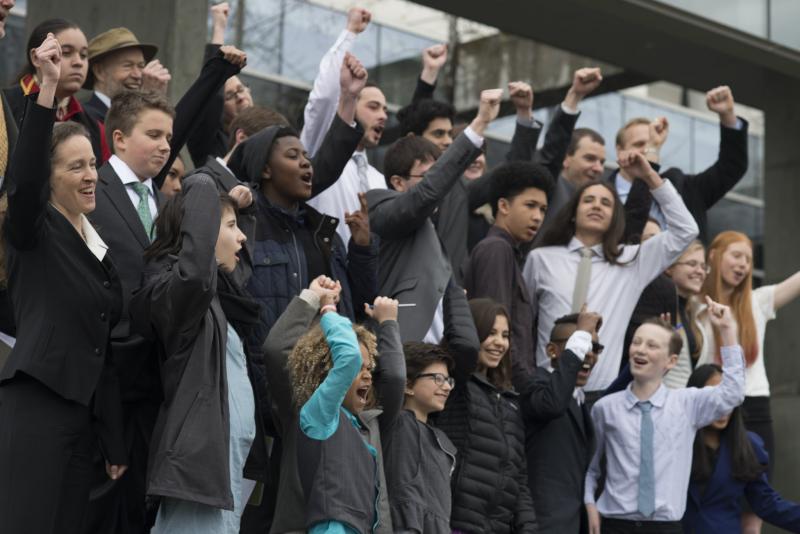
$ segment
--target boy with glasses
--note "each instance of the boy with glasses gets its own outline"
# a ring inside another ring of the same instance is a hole
[[[598,331],[602,321],[600,315],[584,310],[580,313],[564,316],[556,320],[546,348],[552,369],[537,368],[530,384],[520,397],[526,425],[526,450],[528,465],[528,479],[540,532],[556,534],[586,532],[587,522],[583,504],[584,476],[589,464],[593,448],[594,434],[588,407],[584,401],[582,388],[586,383],[593,367],[604,347],[598,341]]]
[[[442,411],[456,381],[449,375],[455,364],[450,354],[441,346],[425,343],[412,342],[404,344],[407,380],[403,409],[386,432],[382,435],[385,473],[392,515],[392,522],[395,532],[408,533],[418,532],[450,534],[451,496],[450,478],[454,470],[456,458],[456,448],[444,433],[430,424],[428,418],[430,414]]]

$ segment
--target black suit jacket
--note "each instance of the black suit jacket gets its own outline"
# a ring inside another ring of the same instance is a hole
[[[50,169],[49,147],[56,111],[29,102],[8,176],[9,207],[3,228],[8,258],[9,288],[17,326],[17,342],[0,376],[0,383],[13,378],[18,372],[31,376],[65,399],[94,407],[95,415],[101,422],[98,431],[108,460],[113,464],[125,463],[125,451],[122,440],[119,386],[112,365],[110,346],[110,331],[121,315],[121,291],[119,277],[109,254],[100,262],[68,220],[48,202]]]
[[[228,151],[228,143],[229,137],[222,125],[222,118],[224,103],[223,86],[210,96],[200,114],[201,118],[197,128],[193,129],[187,141],[187,146],[190,156],[195,167],[203,166],[207,158],[223,157]],[[212,58],[219,54],[221,46],[209,43],[205,46],[203,63],[207,63]]]
[[[718,159],[708,168],[696,175],[688,174],[677,168],[670,168],[659,174],[665,179],[671,181],[682,198],[687,208],[697,222],[699,229],[699,239],[705,243],[709,243],[707,212],[732,189],[745,175],[748,165],[747,141],[748,137],[748,122],[740,117],[742,128],[738,129],[720,126],[720,142]],[[626,235],[641,235],[648,216],[652,197],[645,186],[643,196],[645,211],[632,219],[626,216]],[[631,195],[633,195],[640,180],[635,180]],[[615,174],[611,174],[612,185]]]
[[[6,169],[8,172],[8,163],[10,163],[12,153],[17,141],[18,135],[18,129],[13,111],[4,93],[0,91],[0,99],[2,102],[2,107],[5,118],[6,126],[6,134],[8,141],[8,159]],[[2,190],[5,191],[5,182],[2,186]]]
[[[541,367],[537,368],[530,386],[521,397],[521,404],[526,424],[526,446],[529,483],[539,525],[539,533],[566,534],[581,532],[585,512],[583,502],[584,478],[594,449],[594,432],[589,413],[585,403],[580,407],[573,397],[577,374],[583,363],[570,351],[565,351],[559,358],[555,369],[552,373]]]
[[[104,124],[106,115],[109,109],[103,101],[93,91],[91,98],[82,103],[83,108],[87,115],[93,120]]]

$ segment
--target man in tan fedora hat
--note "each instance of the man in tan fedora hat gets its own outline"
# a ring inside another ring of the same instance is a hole
[[[113,97],[125,90],[154,90],[165,95],[170,76],[169,72],[155,57],[158,50],[156,46],[139,42],[135,35],[128,28],[120,27],[111,29],[94,37],[89,43],[89,58],[90,67],[84,87],[93,90],[92,97],[84,104],[84,108],[93,120],[103,123]]]

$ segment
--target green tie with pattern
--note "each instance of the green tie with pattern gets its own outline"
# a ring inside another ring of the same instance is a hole
[[[153,223],[152,216],[149,205],[149,201],[150,189],[144,184],[140,182],[135,182],[128,184],[132,187],[139,197],[139,202],[136,209],[139,217],[142,223],[149,240],[151,240],[151,235]]]

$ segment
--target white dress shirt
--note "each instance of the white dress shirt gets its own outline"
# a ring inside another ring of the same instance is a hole
[[[332,47],[328,50],[321,60],[318,73],[304,111],[304,126],[301,132],[300,139],[308,154],[313,157],[321,145],[337,111],[340,97],[340,71],[345,56],[352,46],[357,35],[347,30],[343,30]]]
[[[81,214],[81,225],[86,244],[89,249],[98,260],[102,262],[107,252],[108,247],[85,215]]]
[[[106,106],[110,108],[111,104],[111,98],[103,93],[99,91],[95,90],[94,93],[101,102],[103,102]]]
[[[692,462],[694,438],[697,430],[728,414],[743,401],[745,385],[743,352],[740,346],[722,348],[724,377],[720,385],[697,388],[671,389],[662,384],[649,400],[652,404],[654,473],[655,477],[655,511],[652,517],[644,517],[638,510],[638,486],[639,480],[641,412],[637,407],[639,400],[632,392],[630,384],[626,390],[601,398],[591,410],[597,446],[586,476],[584,502],[592,505],[601,471],[601,457],[606,457],[606,476],[604,489],[596,504],[601,516],[632,520],[680,521],[684,514]]]
[[[665,180],[662,186],[651,192],[666,216],[667,226],[665,231],[640,245],[627,245],[622,247],[622,253],[615,264],[608,263],[603,257],[601,244],[593,247],[592,266],[587,298],[588,309],[601,314],[604,320],[598,336],[606,348],[594,368],[585,387],[588,392],[606,389],[618,375],[626,329],[643,289],[678,258],[685,248],[698,234],[697,224],[672,184]],[[582,243],[574,237],[567,246],[553,246],[534,249],[528,256],[522,273],[538,313],[537,364],[546,367],[548,360],[545,350],[555,319],[570,313]]]
[[[121,180],[135,209],[137,209],[140,201],[138,193],[128,184],[140,182],[149,188],[148,203],[152,220],[155,221],[158,212],[152,179],[151,178],[141,181],[125,162],[115,155],[112,155],[108,162],[112,167]]]
[[[354,212],[360,210],[360,205],[358,197],[358,192],[365,192],[370,189],[387,189],[383,174],[369,164],[366,168],[369,189],[362,188],[355,155],[362,155],[366,160],[366,154],[364,150],[355,152],[346,165],[340,177],[335,183],[318,195],[306,202],[320,212],[339,219],[337,231],[347,248],[351,235],[349,227],[344,222],[344,212]]]

